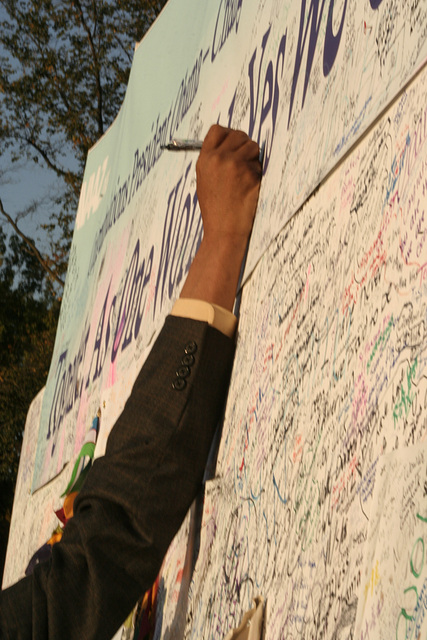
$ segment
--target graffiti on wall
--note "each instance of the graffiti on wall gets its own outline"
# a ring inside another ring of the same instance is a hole
[[[192,1],[172,0],[136,53],[126,100],[113,127],[90,153],[82,189],[55,351],[42,409],[33,489],[55,475],[79,447],[89,419],[101,405],[103,414],[100,450],[132,387],[132,383],[182,283],[202,235],[194,172],[195,154],[173,155],[159,149],[173,135],[202,138],[212,121],[241,128],[265,145],[264,178],[243,288],[237,352],[215,475],[206,485],[198,551],[189,558],[191,513],[169,551],[162,573],[156,637],[219,638],[236,626],[258,592],[267,599],[266,639],[416,638],[426,632],[426,429],[427,235],[425,218],[427,179],[426,41],[427,11],[422,1],[371,0],[361,3],[312,0],[217,1],[200,8]],[[28,499],[28,484],[34,463],[23,464],[16,506],[26,503],[26,523],[50,503],[49,484]],[[31,537],[14,521],[14,549],[46,539],[46,524],[32,525]],[[176,33],[184,33],[189,14],[193,25],[181,59],[176,53]],[[151,69],[143,61],[157,60]],[[196,563],[189,576],[188,561]]]
[[[152,340],[178,293],[202,235],[194,173],[196,154],[172,155],[160,147],[173,136],[202,138],[213,121],[244,129],[265,148],[263,189],[247,262],[246,278],[281,228],[380,112],[422,64],[427,54],[426,13],[419,2],[402,7],[395,0],[355,3],[312,0],[295,3],[272,0],[261,3],[248,0],[211,2],[207,8],[192,0],[171,0],[157,23],[137,48],[125,100],[113,126],[90,152],[82,188],[56,344],[43,404],[33,487],[39,487],[62,469],[65,462],[79,449],[89,417],[105,404],[101,446],[122,408]],[[188,33],[184,52],[176,40]]]
[[[427,173],[427,99],[425,70],[368,135],[283,229],[262,258],[243,290],[237,351],[214,479],[207,482],[199,553],[190,585],[183,638],[223,638],[239,621],[258,593],[267,599],[266,639],[417,638],[426,633],[427,455],[427,227],[425,221]],[[164,637],[175,614],[176,569],[183,561],[187,538],[183,537],[180,550],[176,543],[165,563],[162,620],[158,620],[157,637]]]

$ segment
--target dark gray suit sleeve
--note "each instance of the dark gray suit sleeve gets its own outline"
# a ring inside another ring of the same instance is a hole
[[[110,640],[127,616],[138,599],[154,582],[167,549],[200,487],[211,443],[225,401],[234,352],[234,342],[205,323],[168,316],[165,325],[135,383],[131,395],[109,437],[106,455],[96,461],[76,501],[74,518],[68,523],[61,542],[54,546],[51,561],[37,567],[32,575],[0,593],[0,638],[18,640]]]

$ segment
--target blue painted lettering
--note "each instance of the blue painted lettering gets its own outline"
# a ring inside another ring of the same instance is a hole
[[[60,399],[63,394],[63,389],[65,377],[65,372],[67,350],[61,353],[58,362],[55,389],[50,414],[47,434],[46,438],[48,441],[59,427],[63,418],[63,414],[61,410],[61,403]]]
[[[61,353],[58,362],[55,387],[49,417],[48,430],[46,438],[48,441],[54,434],[57,437],[65,415],[69,413],[80,396],[83,388],[83,381],[82,368],[84,363],[89,335],[89,328],[85,333],[83,333],[78,352],[71,363],[67,364],[67,350]],[[52,450],[52,455],[56,444],[53,443]]]
[[[319,0],[311,0],[310,9],[306,18],[306,0],[302,0],[300,19],[300,24],[293,79],[292,83],[290,105],[288,121],[288,127],[291,119],[296,90],[298,80],[301,67],[302,59],[307,40],[308,31],[310,26],[310,33],[307,56],[307,62],[302,102],[302,108],[304,104],[316,46],[319,33],[321,20],[325,4],[325,0],[322,1],[321,9],[319,14]]]
[[[187,272],[201,240],[202,226],[200,215],[198,216],[195,231],[193,227],[196,218],[195,214],[198,202],[196,192],[188,194],[184,197],[187,180],[192,163],[190,162],[185,171],[184,176],[180,178],[175,186],[169,194],[168,203],[163,232],[162,243],[153,309],[153,315],[156,311],[158,302],[162,308],[166,282],[168,282],[167,293],[170,300],[174,290],[180,283],[182,278]],[[190,247],[189,241],[191,237],[193,239]]]
[[[137,286],[136,303],[135,307],[136,311],[136,314],[134,330],[134,338],[136,339],[139,333],[146,303],[146,294],[144,298],[143,294],[150,280],[152,271],[154,251],[154,246],[152,246],[149,254],[147,267],[145,264],[145,259],[138,273],[137,278],[138,282]]]
[[[342,14],[340,26],[336,35],[333,32],[333,16],[334,0],[331,0],[329,7],[324,47],[323,68],[323,73],[325,77],[330,73],[335,61],[341,40],[347,5],[347,0],[345,0]]]
[[[234,26],[237,34],[239,24],[242,5],[243,0],[221,0],[216,21],[212,45],[211,61],[214,62],[215,58],[226,42]]]
[[[132,340],[132,332],[134,319],[142,299],[143,290],[150,278],[143,278],[146,262],[144,257],[141,268],[139,268],[140,252],[140,243],[138,238],[135,247],[127,273],[125,282],[121,298],[111,356],[111,362],[115,361],[123,338],[122,350],[128,347]],[[150,273],[153,257],[154,247],[151,247],[149,257]],[[140,321],[137,328],[139,333]]]
[[[259,145],[265,142],[264,161],[263,168],[265,173],[269,164],[275,132],[278,107],[280,93],[279,82],[283,75],[286,44],[286,34],[283,35],[279,43],[275,64],[270,59],[266,70],[263,89],[259,123],[257,135],[254,137],[254,132],[258,111],[262,63],[264,56],[266,46],[271,30],[271,25],[264,35],[262,41],[262,51],[259,63],[257,87],[255,92],[254,71],[254,66],[257,52],[256,49],[250,61],[248,71],[250,82],[250,105],[249,136],[255,138]],[[271,113],[271,124],[267,125],[267,118]]]
[[[98,324],[97,331],[91,362],[87,376],[87,379],[85,389],[89,386],[91,372],[94,359],[96,353],[96,363],[92,381],[95,381],[99,376],[105,361],[106,353],[108,346],[107,337],[105,341],[104,348],[102,348],[102,340],[104,332],[104,325],[107,305],[111,284],[110,282],[105,298]],[[108,335],[108,341],[109,339],[109,333]]]

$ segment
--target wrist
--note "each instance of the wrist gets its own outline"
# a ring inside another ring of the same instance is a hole
[[[235,268],[239,270],[244,259],[250,236],[246,234],[239,235],[237,234],[217,234],[219,235],[210,234],[204,236],[200,246],[212,259],[216,256],[217,260],[221,259],[228,268]]]
[[[211,233],[208,237],[204,237],[192,264],[185,283],[181,293],[181,297],[198,299],[215,304],[232,311],[233,307],[241,268],[246,253],[247,241],[246,236],[228,236],[214,237]]]

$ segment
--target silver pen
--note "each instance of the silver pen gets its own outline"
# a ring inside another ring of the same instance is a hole
[[[161,145],[162,149],[173,151],[193,151],[200,150],[202,146],[203,142],[198,140],[185,139],[181,139],[173,138],[169,143],[165,145]],[[263,163],[265,147],[265,141],[260,148],[259,159],[262,166]]]
[[[200,150],[202,146],[202,141],[186,139],[178,139],[174,138],[168,144],[160,146],[163,149],[174,151],[183,151]]]

